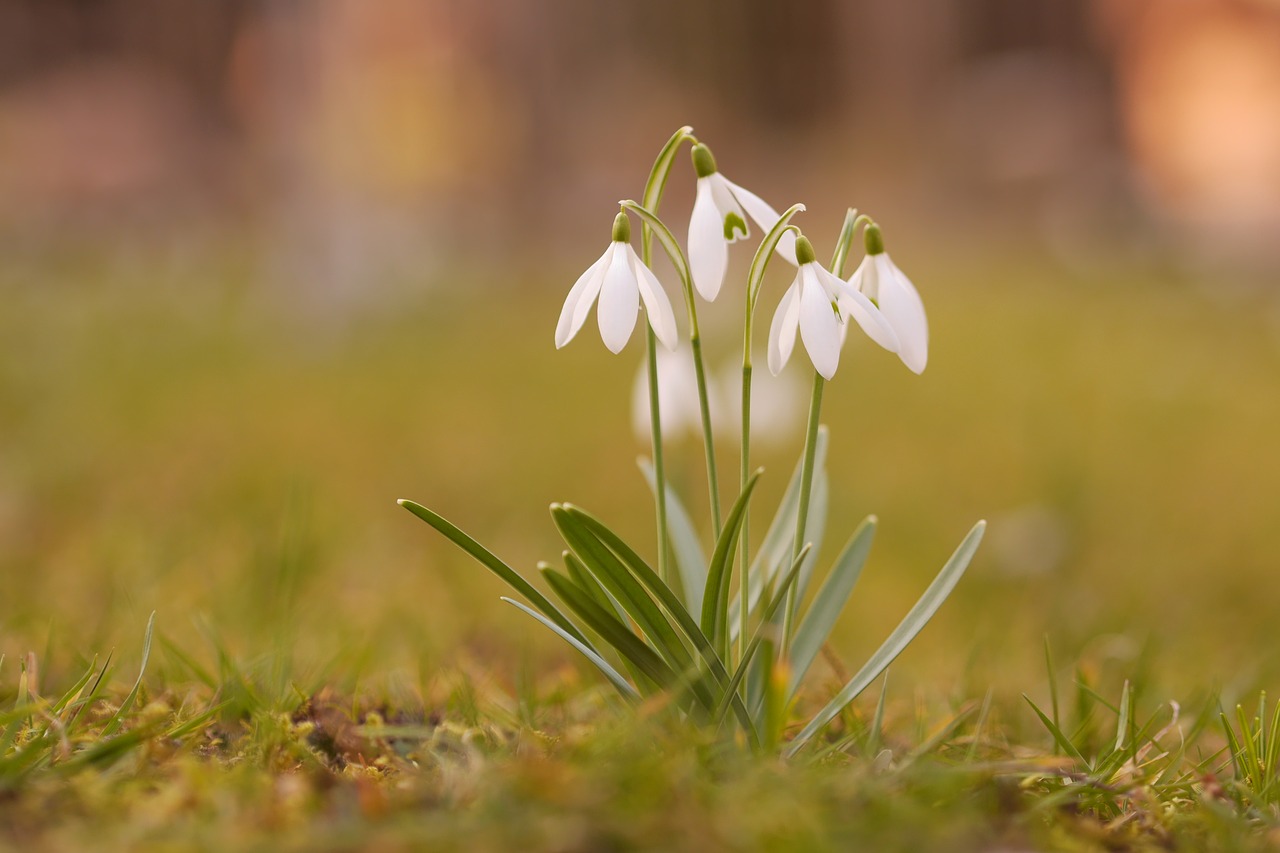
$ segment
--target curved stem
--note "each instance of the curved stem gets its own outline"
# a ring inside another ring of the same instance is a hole
[[[657,236],[675,267],[681,282],[690,323],[690,339],[695,368],[707,471],[709,496],[713,526],[714,538],[718,540],[722,527],[717,472],[704,361],[702,353],[694,287],[687,259],[675,238],[667,227],[651,209],[637,204],[631,200],[623,200],[620,204],[623,209],[631,211],[641,218],[645,232]],[[662,195],[659,190],[655,195]]]
[[[805,545],[805,536],[813,479],[820,412],[825,381],[815,370],[802,468],[795,538],[793,545],[793,558],[798,558]],[[782,642],[784,651],[790,640],[796,600],[794,584],[788,591],[784,614]]]
[[[657,364],[656,358],[657,346],[656,334],[651,325],[646,324],[647,330],[646,342],[648,382],[650,405],[650,419],[655,479],[656,513],[658,542],[658,563],[659,577],[670,587],[671,581],[668,559],[668,543],[669,539],[666,504],[665,467],[660,415]]]

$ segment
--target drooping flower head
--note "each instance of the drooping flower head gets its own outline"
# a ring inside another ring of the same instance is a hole
[[[706,145],[699,143],[693,146],[692,155],[697,181],[696,196],[689,227],[688,252],[692,276],[697,290],[708,302],[715,299],[722,285],[728,261],[728,245],[750,235],[747,216],[767,232],[781,219],[776,210],[758,196],[728,180],[718,170],[714,156]],[[777,252],[790,263],[795,264],[794,236],[788,232],[779,243]]]
[[[677,344],[677,328],[672,306],[658,279],[641,260],[630,244],[630,222],[625,212],[619,212],[614,220],[612,241],[601,257],[584,272],[570,290],[562,309],[556,329],[555,342],[557,349],[562,348],[578,333],[598,296],[599,304],[597,315],[601,336],[607,348],[615,354],[621,351],[631,336],[641,303],[658,339],[670,350]]]
[[[922,373],[927,363],[928,349],[928,327],[923,303],[914,285],[894,264],[885,250],[880,227],[872,222],[864,230],[865,257],[850,279],[849,285],[875,303],[896,334],[900,343],[898,354],[905,365],[916,374]]]
[[[892,352],[898,352],[899,343],[895,333],[881,313],[869,299],[817,263],[813,248],[807,238],[800,236],[794,241],[798,268],[795,279],[780,301],[770,328],[768,362],[771,373],[777,375],[790,357],[798,330],[815,369],[826,379],[832,379],[838,366],[847,319],[852,317],[872,340]]]

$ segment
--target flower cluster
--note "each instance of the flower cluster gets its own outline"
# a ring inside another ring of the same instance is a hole
[[[816,371],[830,381],[835,373],[851,319],[878,345],[897,354],[911,371],[920,374],[927,364],[928,332],[923,303],[916,289],[885,252],[880,226],[868,220],[864,232],[865,257],[847,281],[818,263],[811,242],[793,226],[788,225],[771,252],[796,267],[796,275],[779,302],[770,328],[767,365],[777,375],[789,360],[798,333]],[[634,328],[637,312],[642,304],[658,340],[672,350],[677,336],[671,304],[655,275],[631,247],[627,213],[619,213],[614,222],[613,241],[605,252],[573,285],[563,307],[556,331],[555,346],[562,347],[577,334],[598,297],[598,325],[607,348],[616,353],[624,347]],[[697,191],[688,230],[686,263],[693,290],[708,303],[719,295],[727,270],[730,245],[750,236],[748,218],[767,233],[779,223],[780,213],[761,198],[723,176],[710,149],[700,141],[691,147]]]

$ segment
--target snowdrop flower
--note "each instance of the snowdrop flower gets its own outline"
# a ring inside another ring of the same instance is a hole
[[[795,243],[798,270],[795,278],[780,302],[770,328],[768,363],[771,372],[776,376],[790,357],[798,330],[815,369],[828,381],[835,375],[844,338],[844,322],[851,316],[875,342],[892,352],[898,352],[899,342],[893,329],[869,299],[817,263],[813,247],[802,235]]]
[[[655,275],[639,258],[630,243],[630,223],[626,214],[621,212],[615,218],[611,243],[602,256],[581,275],[568,294],[557,324],[555,342],[557,349],[566,345],[582,327],[593,303],[599,298],[597,317],[602,338],[607,348],[615,354],[621,351],[631,336],[641,301],[657,338],[669,349],[673,349],[677,341],[677,327],[671,303]]]
[[[697,290],[708,302],[715,299],[722,285],[728,261],[728,244],[749,236],[748,216],[767,232],[779,221],[780,215],[764,200],[730,181],[718,172],[715,160],[708,146],[698,143],[691,149],[697,179],[696,196],[689,227],[688,253],[692,276]],[[795,237],[789,232],[784,234],[775,251],[789,262],[795,264]]]
[[[916,374],[921,374],[926,367],[928,350],[928,327],[923,303],[914,285],[896,266],[885,251],[880,228],[873,223],[867,226],[864,232],[866,255],[849,281],[850,286],[875,303],[896,334],[900,344],[898,354],[905,365]]]

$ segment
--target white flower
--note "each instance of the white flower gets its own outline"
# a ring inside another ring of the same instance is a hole
[[[664,440],[673,440],[685,433],[701,435],[701,411],[692,352],[688,347],[682,346],[672,351],[658,350],[656,365],[658,379],[661,432]],[[643,358],[633,386],[632,405],[632,425],[636,436],[644,442],[651,438],[651,413],[649,402],[648,363]],[[710,404],[712,412],[718,409],[713,399]]]
[[[689,261],[694,284],[704,299],[710,301],[716,298],[723,282],[728,260],[728,245],[750,235],[746,217],[750,217],[766,232],[775,226],[781,217],[774,208],[758,196],[730,181],[718,172],[714,158],[707,147],[699,142],[692,151],[697,180],[696,197],[691,216],[688,239]],[[776,252],[789,262],[795,264],[795,237],[787,231],[776,247]]]
[[[771,372],[776,376],[790,357],[798,330],[815,369],[829,381],[837,369],[847,318],[852,317],[875,342],[892,352],[898,352],[899,342],[894,330],[868,298],[818,264],[811,245],[805,237],[796,240],[796,251],[799,267],[795,278],[780,302],[770,328],[768,363]]]
[[[581,275],[568,294],[557,324],[555,342],[557,349],[566,345],[582,327],[593,303],[599,298],[598,322],[602,338],[607,348],[614,353],[620,352],[631,336],[641,301],[657,338],[669,349],[674,349],[678,338],[675,316],[669,299],[653,272],[643,263],[630,244],[630,226],[626,213],[619,213],[615,219],[612,242],[601,257]]]
[[[914,285],[896,266],[885,251],[879,227],[873,224],[866,228],[864,235],[867,254],[849,281],[850,286],[874,302],[897,335],[900,345],[898,353],[904,364],[917,375],[926,368],[928,352],[928,327],[923,303]]]

